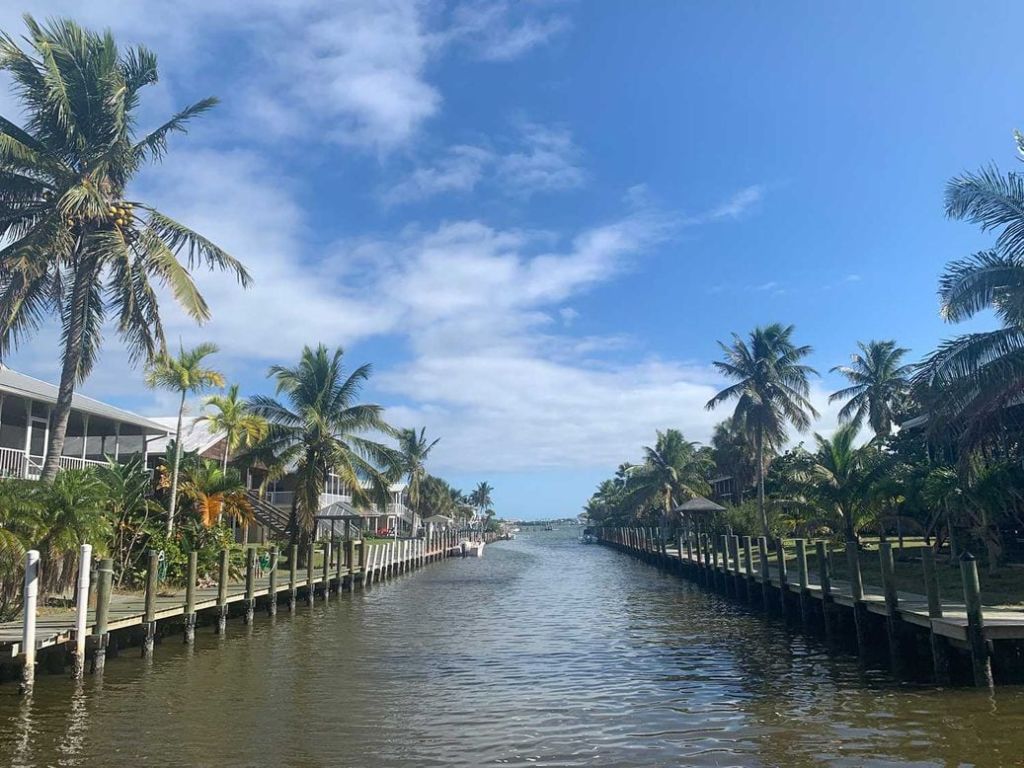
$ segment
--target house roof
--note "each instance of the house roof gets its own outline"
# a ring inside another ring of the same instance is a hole
[[[701,513],[725,511],[724,507],[704,497],[698,496],[677,507],[672,511],[679,513]]]
[[[186,452],[197,452],[201,454],[210,449],[223,438],[224,434],[210,429],[209,421],[199,421],[199,417],[191,416],[184,416],[182,424],[182,450]],[[151,442],[148,449],[151,454],[165,452],[168,444],[173,438],[177,423],[177,416],[151,417],[150,420],[164,427],[166,435]]]
[[[144,434],[166,434],[166,428],[161,424],[131,412],[76,393],[72,400],[72,408],[78,412],[109,419],[122,423],[140,427]],[[59,387],[18,372],[0,365],[0,392],[15,395],[50,404],[56,404]]]

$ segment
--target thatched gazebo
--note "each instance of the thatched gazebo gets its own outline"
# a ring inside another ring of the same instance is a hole
[[[706,520],[715,514],[726,511],[724,507],[702,496],[698,496],[672,509],[673,513],[678,514],[681,520],[685,521],[684,526],[688,533],[693,530],[699,530],[700,526],[695,524],[702,520]]]

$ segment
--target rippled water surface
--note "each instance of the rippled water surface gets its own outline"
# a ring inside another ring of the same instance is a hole
[[[574,530],[532,533],[489,547],[483,560],[451,560],[295,614],[260,619],[252,629],[233,621],[225,639],[202,630],[193,651],[168,637],[147,665],[132,648],[109,662],[102,681],[90,677],[80,688],[64,676],[42,675],[31,700],[20,700],[13,685],[0,686],[0,766],[115,766],[162,765],[233,766],[757,766],[1020,765],[1024,759],[1024,690],[1004,687],[994,696],[969,690],[944,691],[895,685],[884,673],[860,670],[853,659],[826,655],[820,646],[692,586],[604,548],[576,544]]]

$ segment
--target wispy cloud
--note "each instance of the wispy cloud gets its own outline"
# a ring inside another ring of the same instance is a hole
[[[526,197],[540,193],[561,191],[582,186],[587,176],[582,164],[582,152],[575,144],[569,131],[564,128],[528,123],[520,126],[513,141],[497,141],[497,148],[463,144],[450,147],[432,161],[417,165],[403,177],[380,193],[381,200],[389,205],[425,200],[449,192],[472,192],[483,182],[489,182],[499,194]]]
[[[470,192],[477,186],[484,174],[485,168],[493,163],[494,157],[490,151],[479,147],[464,145],[449,147],[445,152],[434,164],[418,166],[406,177],[381,193],[381,199],[389,205],[426,199],[441,194],[455,192]]]
[[[708,221],[713,221],[727,219],[737,219],[762,201],[765,193],[764,185],[756,184],[747,187],[738,191],[728,199],[705,214],[702,218]]]
[[[167,23],[167,3],[151,0],[128,3],[118,0],[24,0],[0,6],[0,29],[17,33],[23,26],[19,15],[25,10],[40,17],[71,16],[93,27],[110,27],[125,41],[148,43],[160,51],[164,70],[184,78],[225,49],[231,51],[236,76],[224,108],[237,118],[236,129],[248,132],[248,137],[264,141],[297,137],[328,137],[349,145],[385,152],[407,144],[442,107],[443,96],[431,77],[431,65],[458,49],[468,49],[480,60],[516,59],[548,41],[567,26],[562,15],[501,0],[454,4],[447,15],[423,0],[345,0],[341,2],[258,0],[240,3],[223,0],[178,0],[173,4],[174,24]]]
[[[457,7],[453,15],[454,20],[449,33],[451,37],[464,43],[481,59],[492,61],[508,61],[519,57],[531,50],[546,43],[569,27],[569,19],[564,15],[553,12],[541,15],[537,6],[531,8],[525,3],[511,3],[504,0],[498,2],[479,2],[465,3]]]

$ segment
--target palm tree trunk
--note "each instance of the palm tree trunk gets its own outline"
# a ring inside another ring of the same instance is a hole
[[[756,432],[756,445],[758,480],[758,511],[761,522],[763,535],[770,540],[770,531],[765,507],[764,470],[763,428],[759,425]]]
[[[230,434],[225,436],[225,441],[223,454],[222,459],[222,472],[226,474],[228,466],[229,451],[230,439]]]
[[[71,298],[71,305],[62,361],[62,370],[59,383],[57,400],[51,412],[49,438],[45,459],[41,474],[41,481],[48,483],[52,482],[58,472],[76,383],[78,379],[82,358],[82,350],[89,283],[92,276],[92,267],[83,265],[76,276]]]
[[[175,446],[175,454],[172,469],[170,496],[168,508],[168,515],[167,532],[169,536],[173,531],[177,497],[180,462],[182,454],[181,435],[182,429],[183,413],[185,402],[186,392],[182,390],[176,429]]]

